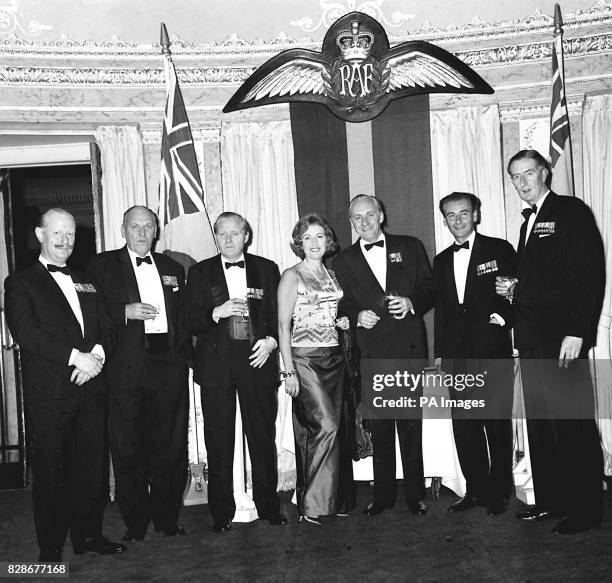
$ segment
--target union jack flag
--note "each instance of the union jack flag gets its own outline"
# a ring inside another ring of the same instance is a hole
[[[550,116],[550,141],[549,154],[553,171],[552,186],[557,193],[567,195],[574,195],[574,187],[570,127],[565,91],[561,15],[558,3],[555,8],[555,35],[552,57],[552,96]]]
[[[180,261],[180,255],[186,254],[195,262],[216,254],[217,250],[209,219],[203,200],[204,196],[192,134],[174,66],[168,55],[165,62],[167,97],[162,133],[159,213],[160,224],[163,229],[157,249],[169,251],[171,255],[175,254]]]

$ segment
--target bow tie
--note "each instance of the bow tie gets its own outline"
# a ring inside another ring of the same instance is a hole
[[[244,268],[245,263],[244,260],[240,260],[242,261],[232,262],[225,262],[225,268],[228,269],[232,267]]]
[[[61,267],[53,264],[49,264],[48,263],[47,268],[50,273],[58,272],[68,276],[70,276],[70,272],[68,267],[66,266]]]
[[[461,249],[469,249],[469,241],[466,240],[465,242],[461,244],[453,243],[452,249],[453,247],[453,252],[457,252]]]
[[[367,251],[368,251],[373,248],[371,247],[377,246],[383,248],[384,246],[384,240],[380,240],[372,243],[365,243],[364,246],[366,250]]]
[[[537,205],[533,205],[529,207],[522,210],[521,212],[525,220],[529,219],[531,214],[536,214],[537,210]]]
[[[150,256],[146,256],[144,257],[136,257],[136,265],[137,267],[141,265],[142,263],[146,263],[150,265],[152,265],[152,260]]]

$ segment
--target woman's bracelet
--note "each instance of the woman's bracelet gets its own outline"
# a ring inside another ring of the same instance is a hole
[[[296,371],[294,370],[290,370],[292,371],[281,371],[280,374],[280,379],[283,380],[292,377],[296,375]]]

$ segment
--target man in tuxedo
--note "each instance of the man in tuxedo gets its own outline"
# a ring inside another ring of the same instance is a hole
[[[460,465],[467,483],[465,496],[451,504],[448,510],[452,512],[465,511],[477,505],[486,506],[488,515],[497,515],[506,512],[513,484],[512,467],[512,429],[513,375],[512,344],[510,335],[511,319],[511,305],[496,293],[495,280],[497,275],[513,277],[516,271],[516,252],[506,240],[483,236],[475,231],[480,217],[480,199],[471,193],[454,192],[441,199],[439,207],[447,227],[455,239],[454,243],[434,258],[433,271],[436,288],[434,352],[436,357],[442,359],[442,371],[453,374],[488,372],[486,387],[451,392],[450,398],[484,398],[495,418],[491,419],[476,418],[475,410],[453,409],[453,429]]]
[[[182,536],[187,533],[177,524],[187,472],[187,428],[188,396],[186,360],[191,358],[191,338],[180,318],[179,305],[185,282],[184,269],[166,255],[150,252],[157,230],[157,218],[151,210],[142,206],[134,206],[125,212],[120,230],[127,243],[123,248],[102,253],[94,258],[89,269],[102,286],[117,333],[117,349],[108,362],[110,439],[117,499],[122,517],[127,528],[123,541],[130,542],[143,540],[151,519],[156,530],[168,536]]]
[[[427,359],[427,340],[422,315],[433,306],[433,283],[430,266],[422,243],[414,237],[389,235],[383,232],[384,211],[379,200],[370,195],[360,194],[352,199],[349,209],[350,221],[359,239],[355,244],[340,253],[334,261],[334,269],[344,293],[339,310],[346,314],[355,328],[357,343],[362,359]],[[374,516],[393,506],[396,498],[395,441],[396,425],[401,450],[404,478],[404,490],[408,506],[414,514],[427,514],[428,508],[423,499],[425,494],[423,473],[421,420],[378,420],[371,420],[373,451],[374,487],[373,502],[366,506],[365,513]],[[388,308],[384,305],[387,291],[393,295]]]
[[[96,552],[102,554],[115,554],[126,550],[126,546],[107,540],[102,534],[102,517],[108,493],[108,469],[106,447],[106,383],[101,371],[115,344],[114,331],[98,284],[93,280],[68,268],[66,263],[74,248],[76,227],[74,219],[66,210],[55,208],[44,213],[35,232],[42,249],[35,264],[6,279],[5,286],[5,302],[7,319],[13,337],[20,346],[29,455],[32,470],[34,519],[40,551],[39,561],[61,561],[64,543],[69,529],[74,553]]]
[[[591,211],[580,199],[557,195],[549,189],[551,172],[547,162],[536,150],[521,150],[508,163],[508,171],[519,197],[526,203],[518,248],[519,261],[516,281],[509,289],[499,280],[496,288],[500,295],[513,296],[515,344],[520,356],[536,507],[517,514],[519,519],[535,521],[556,517],[565,517],[552,531],[559,534],[575,534],[599,525],[603,506],[602,478],[603,460],[598,430],[594,420],[594,399],[587,354],[595,342],[605,283],[605,265],[602,239]]]
[[[277,492],[277,457],[275,443],[275,425],[279,376],[276,349],[278,344],[276,292],[280,277],[277,265],[267,259],[243,252],[250,239],[250,232],[246,220],[235,212],[223,212],[214,223],[214,231],[220,254],[198,264],[190,269],[184,306],[186,323],[191,333],[197,336],[194,378],[201,387],[205,442],[208,455],[209,481],[208,485],[209,507],[214,521],[213,532],[225,532],[230,530],[235,511],[232,480],[237,392],[251,460],[254,501],[260,518],[274,525],[287,525],[287,517],[281,514]]]

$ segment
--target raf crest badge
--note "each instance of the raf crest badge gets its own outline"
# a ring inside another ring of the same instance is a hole
[[[401,43],[391,48],[385,31],[378,21],[361,12],[351,12],[335,22],[326,33],[321,52],[298,48],[286,50],[270,59],[255,71],[236,92],[223,109],[225,113],[262,105],[294,101],[323,103],[340,119],[352,122],[360,122],[372,119],[382,112],[391,100],[406,96],[425,93],[493,93],[493,89],[471,68],[452,54],[439,47],[423,41],[412,41]]]

